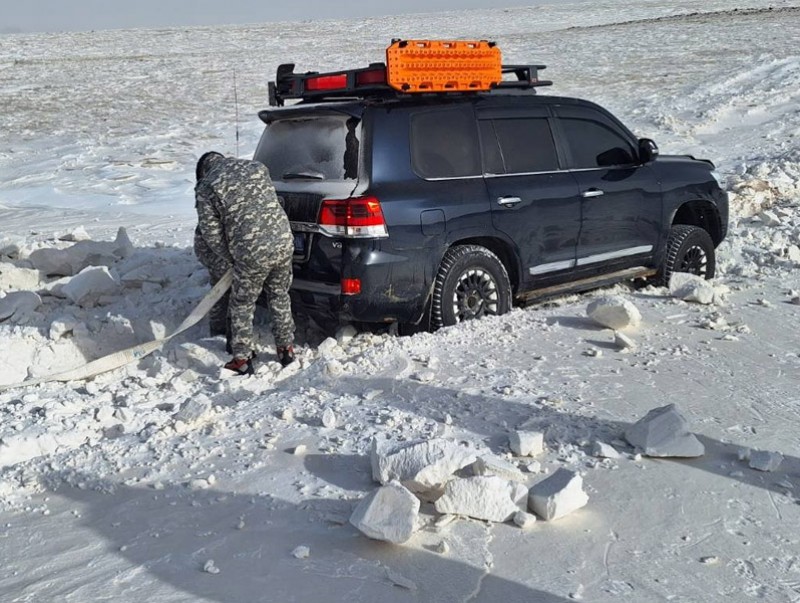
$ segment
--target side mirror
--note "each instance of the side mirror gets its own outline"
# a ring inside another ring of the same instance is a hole
[[[657,144],[652,140],[647,138],[639,139],[639,157],[642,164],[648,164],[656,160],[659,154],[659,150]]]

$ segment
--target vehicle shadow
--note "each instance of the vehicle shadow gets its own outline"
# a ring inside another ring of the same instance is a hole
[[[348,391],[382,391],[381,403],[437,421],[446,415],[450,416],[454,426],[478,435],[494,452],[501,453],[508,451],[508,435],[511,430],[523,426],[527,429],[543,431],[551,449],[557,449],[560,445],[585,443],[586,452],[593,441],[624,441],[624,432],[632,423],[604,419],[570,412],[545,404],[523,404],[512,400],[472,394],[406,379],[380,377],[368,378],[348,377],[339,380],[339,386]],[[787,494],[786,478],[800,478],[800,457],[783,454],[784,459],[777,471],[764,472],[749,468],[748,462],[738,459],[742,446],[725,442],[694,432],[706,448],[703,457],[687,459],[652,459],[656,461],[676,463],[693,472],[702,471],[776,493]],[[629,446],[626,451],[632,454],[635,450]],[[687,479],[695,477],[687,474]]]
[[[56,523],[75,521],[82,538],[88,529],[100,542],[75,548],[63,569],[58,560],[38,573],[43,594],[79,592],[86,587],[85,565],[101,565],[116,576],[114,580],[99,580],[89,584],[94,600],[140,601],[141,592],[150,592],[151,599],[178,600],[184,595],[196,600],[236,603],[311,601],[459,603],[466,600],[493,603],[497,601],[543,603],[567,603],[568,599],[495,576],[485,570],[430,551],[413,540],[402,546],[367,539],[347,522],[355,501],[313,498],[296,504],[280,500],[262,492],[256,495],[216,490],[191,490],[184,484],[163,484],[158,489],[130,487],[87,475],[50,475],[50,504],[80,510],[80,519],[76,519],[65,509],[38,520],[36,531],[57,533]],[[37,588],[29,576],[18,576],[6,593],[15,601],[15,593],[36,594]],[[334,467],[324,467],[325,459],[316,459],[310,464],[322,473],[341,475],[354,459],[347,457]],[[310,548],[308,558],[296,558],[292,552],[300,545]],[[353,483],[355,478],[344,476],[344,482]],[[82,483],[81,489],[64,483]],[[137,577],[143,570],[148,577]],[[6,558],[3,568],[12,563]]]

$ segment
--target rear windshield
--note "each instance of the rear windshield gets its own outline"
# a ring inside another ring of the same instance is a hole
[[[359,119],[344,115],[317,116],[284,118],[274,121],[266,126],[254,158],[267,166],[273,180],[333,180],[337,181],[357,179],[357,172],[360,134]]]

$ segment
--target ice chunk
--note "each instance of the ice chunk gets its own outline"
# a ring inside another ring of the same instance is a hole
[[[704,455],[704,446],[693,434],[688,431],[688,423],[675,404],[671,404],[666,406],[654,409],[626,430],[625,437],[630,444],[642,450],[643,455],[657,457],[696,457]]]
[[[62,288],[62,292],[75,303],[82,306],[91,306],[96,304],[102,297],[112,295],[118,292],[120,288],[120,284],[117,278],[111,274],[108,268],[104,266],[98,267],[92,266],[85,269],[68,281]]]
[[[436,501],[435,508],[440,513],[460,515],[488,521],[501,522],[509,520],[518,512],[524,509],[527,495],[527,490],[525,486],[496,476],[478,476],[461,479],[456,479],[447,483],[443,496]]]
[[[633,303],[621,296],[605,296],[592,301],[587,307],[587,316],[599,325],[616,330],[622,330],[630,328],[634,328],[640,324],[641,320],[641,315],[639,311]]]
[[[530,509],[539,516],[548,521],[560,518],[586,505],[589,499],[583,488],[582,477],[575,472],[565,469],[559,469],[553,475],[534,485],[529,491],[528,504]]]
[[[523,511],[519,511],[514,515],[513,520],[516,525],[525,530],[530,529],[535,526],[536,520],[536,515]]]
[[[599,441],[593,443],[591,450],[591,454],[596,457],[600,458],[617,459],[621,457],[618,451],[612,446],[606,443]]]
[[[636,344],[634,340],[628,336],[620,332],[615,331],[614,338],[614,342],[619,350],[636,350]]]
[[[777,470],[783,461],[783,455],[777,452],[763,451],[753,451],[750,453],[749,464],[750,468],[765,472],[772,472]]]
[[[33,312],[41,305],[42,301],[38,294],[31,291],[13,291],[0,298],[0,322],[12,318],[18,318],[29,314]]]
[[[332,428],[336,427],[337,423],[337,417],[334,411],[330,408],[326,408],[322,414],[321,421],[324,427],[328,428]]]
[[[500,458],[490,455],[484,455],[479,457],[472,466],[475,475],[486,476],[496,476],[511,481],[524,482],[526,478],[522,472],[515,466]]]
[[[716,291],[713,285],[705,279],[699,276],[688,273],[676,272],[671,275],[669,285],[669,289],[672,296],[685,301],[694,302],[707,305],[713,303],[716,296]]]
[[[350,518],[350,523],[370,538],[396,543],[402,543],[408,540],[416,530],[418,526],[418,517],[420,502],[418,498],[397,481],[393,481],[377,489],[366,497],[357,505]]]
[[[202,419],[205,415],[211,411],[212,403],[208,397],[203,395],[198,396],[188,399],[182,404],[179,410],[172,417],[177,421],[181,421],[187,424],[192,424]]]
[[[418,493],[441,489],[453,473],[473,463],[477,457],[475,450],[461,445],[454,441],[436,438],[431,440],[400,443],[377,439],[373,440],[371,459],[372,463],[373,478],[383,484],[393,480],[398,480],[411,490]]]
[[[513,453],[518,456],[536,456],[544,452],[544,433],[536,431],[518,431],[511,432],[509,439],[509,445]]]

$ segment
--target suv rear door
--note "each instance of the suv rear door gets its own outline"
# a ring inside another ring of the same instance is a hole
[[[567,164],[580,189],[582,219],[577,254],[577,267],[587,269],[602,264],[612,269],[644,264],[653,256],[661,232],[662,210],[660,185],[652,168],[639,162],[635,137],[608,114],[592,106],[576,105],[557,105],[555,110],[558,117],[557,126],[567,154]]]
[[[523,289],[559,281],[567,277],[574,266],[581,221],[581,203],[576,182],[569,172],[560,169],[557,148],[552,134],[547,106],[510,108],[496,107],[479,109],[478,114],[484,165],[485,181],[489,194],[493,225],[505,234],[515,246],[521,265],[520,281]]]
[[[254,155],[255,160],[263,163],[268,167],[279,198],[289,218],[295,237],[295,265],[293,289],[317,288],[319,284],[327,284],[338,291],[340,281],[341,247],[332,244],[333,240],[319,234],[318,219],[321,202],[325,198],[341,199],[350,197],[358,182],[359,157],[362,135],[359,115],[311,105],[305,109],[265,111],[259,115],[267,125]]]

